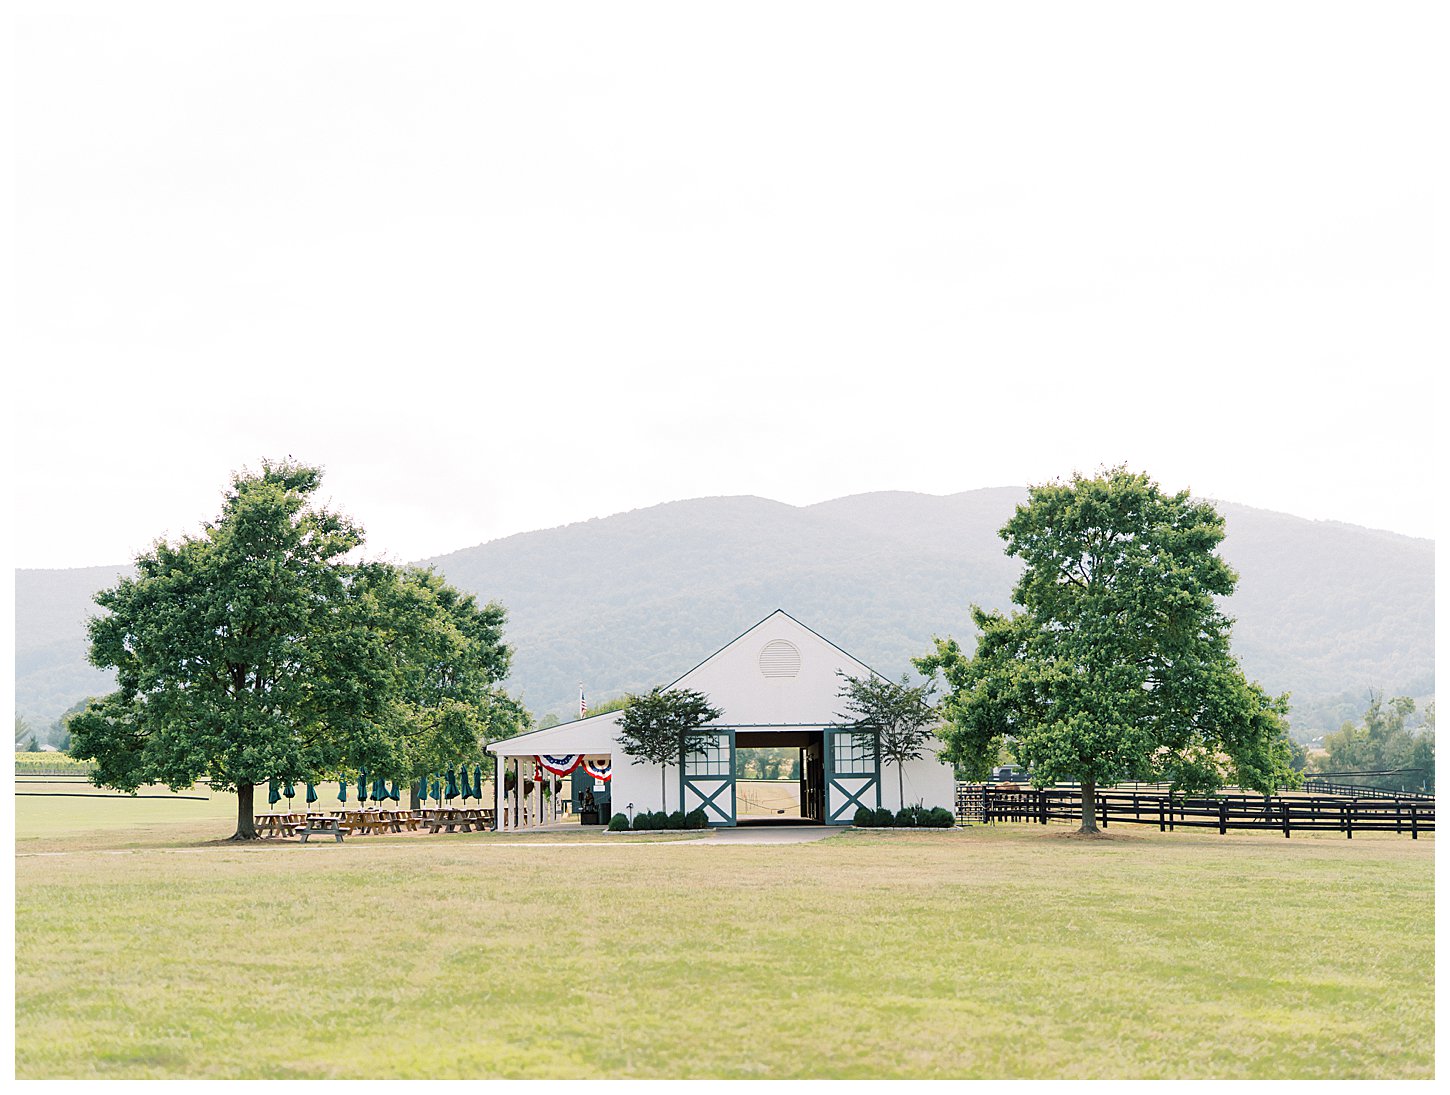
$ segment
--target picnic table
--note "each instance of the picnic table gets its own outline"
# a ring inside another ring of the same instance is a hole
[[[306,815],[294,813],[255,814],[254,822],[259,832],[280,837],[294,835],[297,825],[306,823]]]
[[[329,834],[334,836],[336,842],[342,842],[344,835],[351,830],[343,826],[339,817],[325,814],[315,814],[308,817],[305,824],[299,827],[301,843],[306,843],[310,835],[319,834]]]
[[[430,808],[423,811],[430,833],[459,831],[466,832],[476,830],[481,832],[492,828],[494,811],[490,809],[461,807]]]

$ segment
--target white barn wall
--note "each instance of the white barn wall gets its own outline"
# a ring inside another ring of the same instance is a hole
[[[703,692],[723,714],[713,725],[767,731],[773,728],[823,729],[841,724],[840,670],[855,677],[874,675],[874,671],[778,609],[668,687]],[[660,768],[650,764],[637,764],[622,750],[617,737],[621,712],[610,712],[491,744],[488,750],[502,757],[542,755],[605,754],[612,756],[611,811],[617,813],[652,811],[681,809],[680,770],[676,764],[665,769],[665,798],[661,799]],[[940,760],[930,745],[921,759],[905,765],[905,803],[954,808],[955,786],[952,768]],[[771,675],[763,671],[761,656],[766,646],[784,640],[799,654],[799,667],[793,675]],[[902,807],[895,765],[882,763],[880,783],[881,805],[894,811]],[[836,793],[827,785],[827,806]],[[854,810],[839,820],[850,822]]]

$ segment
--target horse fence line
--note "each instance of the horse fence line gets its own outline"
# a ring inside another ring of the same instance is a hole
[[[1433,798],[1416,797],[1355,799],[1326,796],[1283,797],[1240,794],[1201,796],[1145,794],[1140,792],[1102,791],[1095,796],[1094,810],[1097,823],[1104,828],[1112,824],[1156,824],[1162,832],[1180,828],[1216,828],[1221,835],[1231,830],[1280,831],[1287,839],[1293,831],[1341,831],[1351,840],[1355,831],[1408,833],[1415,840],[1421,832],[1434,832],[1435,811]],[[1039,823],[1082,820],[1082,799],[1078,788],[1001,789],[983,785],[957,785],[957,815],[965,821]]]

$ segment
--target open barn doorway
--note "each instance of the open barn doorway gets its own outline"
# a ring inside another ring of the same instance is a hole
[[[809,824],[823,822],[824,789],[823,736],[821,730],[736,730],[735,741],[736,825]]]

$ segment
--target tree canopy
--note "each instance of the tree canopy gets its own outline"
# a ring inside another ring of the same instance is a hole
[[[662,809],[667,808],[665,767],[679,763],[683,752],[692,752],[699,728],[720,717],[722,711],[712,706],[705,694],[691,690],[664,690],[657,688],[646,694],[628,696],[620,721],[619,738],[622,749],[632,757],[632,763],[652,763],[660,767]]]
[[[1168,496],[1148,476],[1116,467],[1097,476],[1035,486],[999,534],[1025,567],[1011,598],[1021,611],[989,613],[973,605],[972,619],[980,633],[975,654],[968,658],[954,639],[936,639],[934,651],[914,662],[923,673],[942,673],[951,691],[942,705],[947,756],[959,766],[984,773],[1005,737],[1018,761],[1029,765],[1037,786],[1059,780],[1077,781],[1083,787],[1083,831],[1094,831],[1093,806],[1096,788],[1125,778],[1168,781],[1182,790],[1210,790],[1230,781],[1266,793],[1294,782],[1285,720],[1288,696],[1271,697],[1256,683],[1247,681],[1229,647],[1231,623],[1215,602],[1231,593],[1238,578],[1216,551],[1224,535],[1224,520],[1211,505],[1181,492]]]
[[[1372,692],[1364,715],[1359,723],[1345,722],[1340,729],[1324,736],[1324,753],[1313,757],[1313,770],[1338,783],[1393,789],[1435,791],[1435,704],[1428,704],[1422,727],[1412,729],[1407,722],[1417,706],[1410,697],[1394,697],[1386,705],[1382,692]]]
[[[92,664],[116,670],[118,688],[71,719],[72,756],[96,760],[95,783],[129,791],[156,781],[180,790],[205,776],[214,788],[238,792],[238,838],[253,837],[252,787],[273,778],[295,782],[339,778],[362,770],[397,778],[476,756],[493,728],[510,733],[525,715],[497,686],[508,670],[509,651],[502,641],[503,607],[477,605],[428,572],[354,559],[364,539],[360,526],[312,501],[321,484],[321,470],[289,461],[234,475],[218,518],[175,544],[160,540],[136,559],[136,574],[95,597],[104,612],[89,621]]]
[[[838,694],[845,702],[846,712],[837,716],[868,735],[882,760],[894,764],[897,770],[900,805],[905,806],[903,764],[920,758],[927,742],[933,739],[938,716],[930,702],[935,686],[933,680],[913,687],[907,674],[898,682],[871,675],[860,678],[838,671],[843,683]]]

